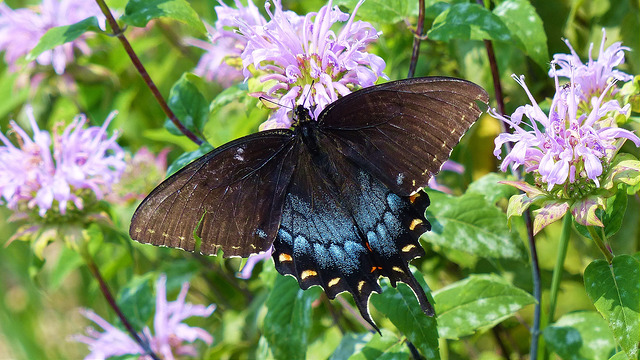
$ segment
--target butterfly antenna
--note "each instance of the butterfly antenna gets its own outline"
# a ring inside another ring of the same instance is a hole
[[[264,103],[270,103],[274,105],[279,107],[283,107],[289,109],[293,109],[293,107],[291,106],[287,106],[280,103],[267,98],[262,96],[261,95],[258,99]]]
[[[310,95],[312,90],[315,83],[315,80],[313,80],[308,89],[305,95],[304,99],[302,103],[303,107],[307,108],[305,105],[307,101],[308,100],[310,99]]]

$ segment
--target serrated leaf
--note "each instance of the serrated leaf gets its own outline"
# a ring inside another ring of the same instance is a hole
[[[295,278],[288,276],[278,276],[266,302],[267,312],[264,320],[263,331],[275,359],[305,359],[312,319],[312,302],[318,297],[320,288],[314,287],[305,291],[301,290]]]
[[[155,304],[155,299],[150,282],[153,272],[142,276],[136,276],[125,285],[119,292],[117,302],[121,310],[127,319],[136,330],[140,331],[145,327],[147,322],[152,316]]]
[[[470,40],[492,40],[508,42],[519,42],[519,39],[515,39],[511,36],[508,28],[500,18],[483,7],[475,3],[460,3],[451,6],[440,14],[434,21],[432,27],[427,34],[429,39],[447,42],[453,39]]]
[[[630,359],[636,359],[638,355],[638,342],[640,338],[640,261],[635,257],[628,255],[620,255],[613,258],[611,266],[604,260],[596,260],[587,266],[584,273],[585,288],[589,297],[598,311],[607,321],[617,343]]]
[[[56,27],[49,29],[40,39],[38,43],[29,53],[26,58],[29,61],[33,61],[41,54],[58,46],[75,40],[86,32],[90,31],[101,32],[97,18],[95,17],[90,17],[74,24]]]
[[[440,359],[438,338],[437,323],[435,318],[425,315],[420,306],[413,291],[404,283],[399,283],[397,288],[393,288],[386,282],[382,282],[383,293],[379,294],[374,294],[371,298],[371,302],[379,311],[387,316],[400,332],[419,349],[422,354],[428,359]],[[422,276],[418,273],[417,278],[424,289],[426,284],[422,284]],[[427,294],[429,296],[428,287]]]
[[[198,149],[193,151],[184,153],[180,156],[168,167],[167,172],[167,176],[169,176],[176,172],[194,160],[213,150],[213,147],[207,143],[203,143]]]
[[[548,69],[549,56],[547,46],[547,40],[542,21],[535,9],[528,0],[507,0],[500,3],[493,11],[504,23],[508,28],[512,36],[517,37],[520,41],[515,43],[544,70]]]
[[[431,204],[427,210],[427,217],[432,225],[432,231],[426,233],[420,238],[426,241],[443,247],[452,248],[483,257],[492,258],[498,258],[521,259],[525,258],[525,251],[517,233],[511,232],[507,226],[507,219],[505,214],[493,204],[489,203],[483,195],[472,193],[466,194],[460,197],[455,197],[434,191],[427,191],[431,200]]]
[[[197,13],[186,0],[129,0],[125,8],[125,14],[119,19],[130,25],[138,27],[145,27],[149,21],[156,18],[165,17],[174,19],[184,23],[196,31],[203,35],[207,34],[204,24],[200,19]]]
[[[189,73],[184,73],[178,81],[171,88],[167,102],[170,108],[186,128],[197,134],[201,134],[203,128],[209,117],[209,104],[200,91],[198,86],[202,86],[202,80],[196,75]],[[168,118],[165,122],[165,126],[173,135],[182,135],[182,133]]]
[[[369,342],[365,346],[361,348],[359,352],[350,357],[349,360],[406,360],[411,358],[410,353],[404,340],[398,338],[395,334],[385,329],[381,329],[382,336],[373,336]]]
[[[440,337],[448,339],[457,339],[462,336],[470,335],[478,331],[492,327],[514,314],[525,306],[535,303],[535,299],[528,293],[508,283],[502,278],[496,275],[473,275],[468,278],[452,284],[444,288],[434,292],[435,306],[439,327]]]
[[[564,360],[574,360],[605,359],[609,357],[611,353],[615,351],[615,342],[612,334],[607,325],[607,323],[598,313],[589,311],[581,311],[564,315],[555,323],[544,328],[543,335],[548,347],[557,354]]]

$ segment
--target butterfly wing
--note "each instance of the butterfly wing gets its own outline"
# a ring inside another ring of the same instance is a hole
[[[281,223],[274,245],[273,257],[278,272],[295,276],[304,290],[315,284],[322,286],[331,300],[340,292],[350,292],[364,319],[377,329],[368,311],[368,301],[372,292],[381,292],[378,280],[380,276],[387,276],[394,286],[397,281],[405,282],[414,290],[424,311],[432,316],[434,312],[422,289],[408,268],[408,261],[425,253],[418,243],[418,237],[430,227],[424,216],[424,208],[418,210],[412,206],[410,200],[396,195],[377,179],[337,151],[331,141],[317,132],[318,153],[313,154],[304,146],[299,147],[298,163],[285,198]]]
[[[198,250],[205,254],[216,254],[219,248],[223,249],[225,256],[245,256],[267,250],[275,237],[280,219],[284,195],[294,169],[295,161],[292,157],[296,141],[291,130],[271,130],[247,136],[223,145],[188,165],[161,183],[140,205],[133,216],[129,234],[136,241],[157,245],[180,248],[190,251]],[[201,238],[201,247],[197,250],[194,234]]]
[[[365,168],[397,194],[403,196],[409,195],[419,188],[426,186],[429,179],[437,173],[463,135],[482,113],[476,102],[488,103],[488,95],[481,87],[465,80],[442,77],[428,77],[402,80],[367,88],[348,95],[329,105],[318,117],[320,129],[334,141],[340,152]]]

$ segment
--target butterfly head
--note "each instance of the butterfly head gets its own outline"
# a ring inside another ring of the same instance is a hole
[[[314,108],[313,106],[311,110],[303,106],[305,105],[297,105],[294,110],[293,121],[294,119],[294,126],[309,122],[314,121],[311,114],[313,113]]]

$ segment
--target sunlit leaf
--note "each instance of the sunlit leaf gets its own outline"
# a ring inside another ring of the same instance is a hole
[[[509,284],[502,278],[496,275],[473,275],[468,278],[454,283],[444,288],[434,292],[435,306],[439,328],[440,337],[451,339],[457,339],[463,336],[470,335],[478,331],[490,328],[507,318],[512,316],[526,305],[535,303],[533,296],[526,292]]]

